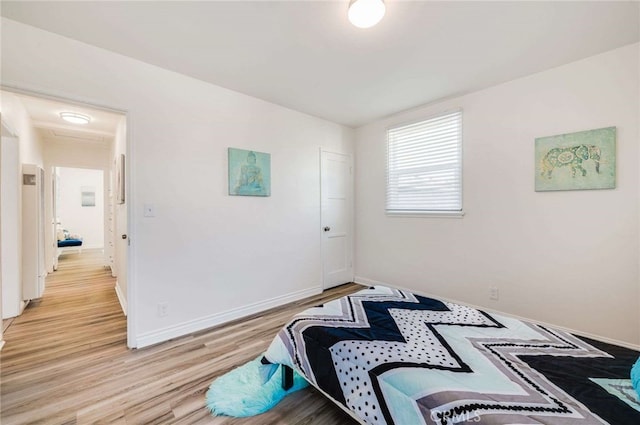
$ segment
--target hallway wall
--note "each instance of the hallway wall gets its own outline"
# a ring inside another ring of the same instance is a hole
[[[83,240],[83,249],[104,248],[104,192],[103,171],[78,168],[59,168],[58,201],[58,218],[62,227],[72,233],[81,236]],[[86,192],[90,191],[94,194],[93,205],[87,205]],[[83,191],[86,195],[83,201]]]

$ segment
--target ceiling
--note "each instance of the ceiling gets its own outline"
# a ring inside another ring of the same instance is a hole
[[[379,25],[370,29],[357,29],[347,22],[346,12],[349,1],[173,1],[105,2],[11,1],[3,0],[1,13],[5,17],[50,31],[312,115],[354,127],[391,114],[445,98],[466,93],[554,67],[638,41],[640,37],[640,2],[587,1],[512,2],[408,1],[387,0],[387,14]]]
[[[85,145],[94,145],[109,148],[114,137],[121,115],[95,109],[62,103],[56,101],[18,94],[17,96],[31,118],[33,126],[37,129],[46,141],[73,143],[81,143]],[[72,124],[63,120],[59,114],[65,111],[75,112],[87,115],[91,118],[91,122],[84,125]]]

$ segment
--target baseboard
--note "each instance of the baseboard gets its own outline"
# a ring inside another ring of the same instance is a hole
[[[170,339],[186,335],[219,325],[276,307],[308,297],[322,293],[322,288],[318,286],[301,290],[291,293],[226,311],[157,330],[141,334],[136,337],[137,344],[136,348],[140,348],[166,341]]]
[[[104,246],[102,245],[84,245],[83,243],[82,247],[83,251],[84,249],[91,250],[104,249]]]
[[[4,340],[0,340],[0,352],[5,344],[5,341]]]
[[[31,300],[24,300],[20,302],[19,307],[19,311],[17,316],[23,315],[22,314]]]
[[[118,299],[122,309],[125,316],[127,316],[127,301],[119,285],[118,281],[116,281],[115,289],[116,293]]]
[[[545,322],[504,312],[490,308],[476,305],[436,295],[413,289],[378,281],[360,276],[355,276],[355,283],[368,286],[373,286],[378,285],[394,287],[398,289],[409,291],[421,296],[433,298],[466,306],[515,319],[529,322],[543,326],[553,328],[588,338],[640,351],[640,345],[630,343],[582,331],[572,329],[558,325]]]

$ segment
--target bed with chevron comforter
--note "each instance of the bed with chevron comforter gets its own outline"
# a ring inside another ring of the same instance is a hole
[[[307,310],[295,316],[277,335],[265,355],[267,361],[290,366],[361,423],[399,425],[472,423],[489,424],[589,424],[640,425],[640,403],[630,381],[630,370],[640,353],[626,348],[603,343],[545,327],[451,303],[423,297],[404,291],[381,286],[376,286]]]

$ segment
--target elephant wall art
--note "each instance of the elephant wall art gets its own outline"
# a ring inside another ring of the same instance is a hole
[[[615,169],[616,159],[615,152],[616,130],[615,126],[599,129],[579,132],[539,138],[535,139],[536,170],[535,185],[535,191],[603,189],[615,188]]]

